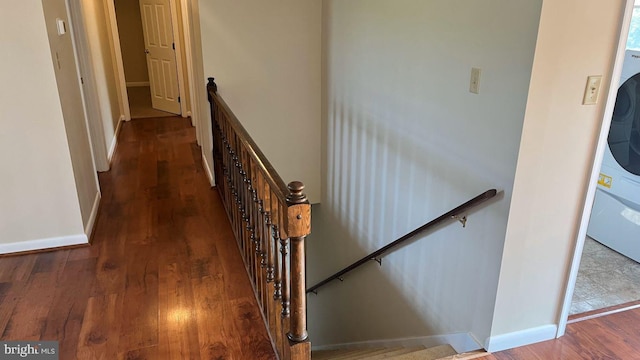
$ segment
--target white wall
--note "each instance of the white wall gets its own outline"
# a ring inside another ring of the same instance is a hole
[[[305,192],[313,203],[320,200],[320,113],[321,1],[309,0],[286,0],[275,3],[257,0],[235,1],[199,1],[200,20],[205,76],[214,76],[217,80],[219,92],[285,181],[301,180],[306,184]]]
[[[505,190],[503,197],[472,214],[464,230],[457,222],[383,258],[382,268],[373,263],[345,277],[344,283],[334,282],[308,298],[310,336],[314,345],[471,332],[479,339],[489,336],[503,245],[533,57],[541,1],[486,0],[481,2],[469,0],[330,0],[324,1],[323,199],[314,209],[313,233],[307,242],[308,280],[309,286],[365,255],[490,188]],[[480,95],[468,93],[471,67],[482,68]]]
[[[52,58],[64,120],[74,174],[83,222],[85,229],[91,228],[90,222],[97,209],[97,199],[99,195],[99,187],[92,155],[79,78],[78,69],[76,64],[70,25],[64,0],[46,0],[42,1]],[[69,31],[64,34],[58,35],[56,19],[63,19]]]
[[[603,114],[604,100],[597,106],[583,106],[581,103],[587,76],[604,74],[604,84],[609,82],[614,54],[618,39],[624,0],[545,0],[543,6],[516,174],[513,197],[509,218],[492,330],[493,341],[508,339],[509,334],[544,327],[552,330],[558,322],[569,268],[574,247],[598,134]],[[500,349],[499,342],[493,349]],[[604,93],[599,99],[607,99]]]
[[[86,240],[75,185],[72,165],[66,136],[62,110],[58,94],[41,1],[37,0],[3,2],[0,14],[0,43],[8,56],[3,56],[0,79],[4,85],[0,90],[0,118],[2,122],[0,129],[0,162],[3,166],[0,180],[0,250],[4,252],[29,247],[6,245],[63,236],[58,243],[68,240]]]
[[[119,105],[117,80],[115,70],[114,60],[111,47],[110,36],[109,19],[105,1],[111,0],[73,0],[81,2],[84,25],[89,44],[89,52],[93,67],[95,82],[95,87],[98,94],[100,113],[102,117],[102,124],[104,132],[105,144],[107,150],[113,149],[113,145],[116,140],[115,136],[118,123],[123,115]]]

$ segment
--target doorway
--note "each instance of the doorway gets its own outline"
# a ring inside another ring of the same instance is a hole
[[[609,309],[640,300],[640,218],[640,1],[635,0],[630,25],[624,48],[624,55],[620,80],[612,84],[611,91],[616,93],[612,116],[607,137],[607,144],[600,169],[597,189],[590,218],[571,308],[570,315]]]
[[[123,66],[126,90],[132,119],[138,118],[163,117],[187,114],[183,108],[181,91],[184,87],[185,73],[180,71],[179,64],[184,57],[177,51],[182,49],[183,35],[180,7],[172,7],[170,0],[114,0],[115,12]]]
[[[603,121],[597,145],[595,161],[592,170],[573,260],[571,268],[557,336],[562,336],[568,323],[625,310],[630,307],[640,307],[640,264],[622,251],[600,237],[598,227],[610,227],[611,235],[617,230],[610,220],[601,221],[603,216],[624,216],[624,212],[616,214],[616,210],[602,202],[603,189],[609,189],[624,182],[621,177],[610,173],[608,166],[612,165],[610,154],[623,144],[619,135],[629,133],[628,142],[631,131],[619,131],[620,120],[634,116],[629,114],[636,105],[635,100],[629,103],[629,97],[624,95],[624,82],[631,76],[625,75],[630,63],[625,61],[629,40],[636,36],[640,37],[640,0],[627,0],[608,95],[606,102]],[[628,201],[617,196],[621,204],[629,205]],[[620,102],[616,103],[621,91]],[[620,161],[612,160],[616,165]],[[640,105],[638,118],[640,122]],[[596,237],[597,241],[588,235]],[[611,135],[610,130],[616,134]]]

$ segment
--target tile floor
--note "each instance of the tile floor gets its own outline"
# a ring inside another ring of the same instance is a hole
[[[585,244],[571,307],[570,314],[576,314],[621,304],[633,301],[640,300],[640,264],[612,250],[592,239],[587,237]]]

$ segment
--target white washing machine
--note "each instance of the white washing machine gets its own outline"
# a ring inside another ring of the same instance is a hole
[[[640,263],[640,51],[626,50],[623,69],[610,129],[608,136],[608,146],[605,151],[592,212],[587,232],[589,236],[606,246]]]

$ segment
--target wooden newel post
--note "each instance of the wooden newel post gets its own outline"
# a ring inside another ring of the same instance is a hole
[[[208,77],[207,89],[210,90],[211,90],[215,93],[217,93],[217,85],[215,82],[215,78],[211,77]]]
[[[288,184],[289,193],[287,197],[288,213],[287,220],[291,251],[290,255],[291,271],[290,331],[286,336],[293,342],[300,342],[305,341],[308,337],[306,325],[306,297],[305,274],[305,247],[304,245],[305,237],[310,234],[311,228],[311,207],[303,191],[304,187],[303,182],[295,181]]]

